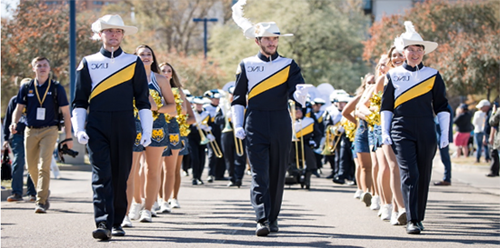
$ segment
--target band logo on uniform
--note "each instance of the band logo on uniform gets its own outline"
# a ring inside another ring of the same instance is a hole
[[[264,66],[247,66],[247,72],[264,72]]]
[[[161,142],[165,137],[165,133],[164,128],[153,128],[152,132],[152,136],[151,139],[157,142]]]
[[[394,79],[395,82],[404,81],[410,81],[410,76],[408,75],[406,76],[395,76]]]
[[[92,63],[91,65],[90,63],[90,67],[92,70],[99,69],[107,69],[108,67],[108,63]]]
[[[180,141],[180,137],[179,133],[172,133],[174,134],[169,134],[169,142],[174,146],[176,146]]]

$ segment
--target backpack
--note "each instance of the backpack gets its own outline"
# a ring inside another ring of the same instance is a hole
[[[50,91],[53,97],[54,105],[54,113],[56,113],[56,119],[59,132],[64,125],[64,120],[63,115],[59,107],[58,102],[57,91],[58,93],[57,87],[58,87],[60,83],[51,79],[49,80],[53,80],[51,82]],[[29,87],[34,84],[34,79],[29,82],[30,83],[26,83],[22,86],[24,87],[24,91],[27,94]]]

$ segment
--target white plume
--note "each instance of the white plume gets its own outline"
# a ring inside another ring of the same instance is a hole
[[[238,0],[238,2],[233,5],[232,8],[232,17],[235,22],[243,31],[244,32],[248,29],[252,27],[253,25],[248,19],[243,17],[243,6],[246,5],[246,0]]]
[[[411,21],[405,21],[404,24],[406,29],[406,33],[416,33],[415,29]]]

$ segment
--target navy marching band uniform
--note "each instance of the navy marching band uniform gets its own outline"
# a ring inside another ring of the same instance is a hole
[[[246,162],[246,158],[244,142],[241,142],[243,146],[242,148],[243,152],[243,156],[238,156],[236,151],[236,147],[234,134],[234,128],[229,117],[229,124],[233,130],[233,131],[222,131],[221,138],[221,143],[222,149],[224,156],[223,158],[225,162],[226,168],[228,172],[230,182],[228,186],[235,186],[240,187],[242,184],[242,180],[244,173]],[[225,123],[225,116],[221,108],[219,108],[216,116],[215,117],[215,123],[224,127]]]
[[[135,123],[133,109],[133,99],[138,110],[145,109],[150,109],[148,85],[144,67],[139,57],[124,53],[120,47],[112,53],[102,48],[100,52],[84,57],[77,70],[76,77],[76,87],[73,105],[73,109],[82,108],[88,111],[86,130],[89,138],[87,146],[92,167],[92,185],[94,194],[93,198],[95,222],[97,227],[101,223],[106,223],[107,228],[120,227],[126,213],[127,205],[126,189],[128,176],[132,165],[132,150],[135,137]]]
[[[316,123],[314,119],[309,117],[305,117],[301,119],[298,119],[293,123],[296,137],[298,140],[291,142],[293,143],[297,142],[297,145],[293,144],[291,148],[290,156],[291,162],[292,160],[291,166],[295,166],[302,169],[302,173],[301,178],[303,178],[302,184],[308,189],[310,188],[310,178],[312,173],[317,170],[317,166],[315,154],[313,150],[319,143],[321,138],[321,132]],[[305,162],[305,168],[303,168],[301,160]],[[296,154],[298,153],[299,161],[296,161],[297,158]],[[301,155],[304,154],[304,157]],[[296,151],[296,147],[298,148]],[[297,166],[297,162],[299,163]]]
[[[288,99],[292,98],[297,84],[303,84],[304,80],[297,65],[294,60],[280,56],[277,52],[269,57],[269,58],[260,52],[257,55],[243,59],[238,68],[232,106],[238,105],[246,106],[244,128],[247,136],[244,140],[248,157],[252,172],[251,200],[256,216],[256,221],[260,223],[277,221],[278,216],[281,208],[285,177],[289,156],[292,134],[290,115],[288,109]]]
[[[224,179],[225,170],[226,170],[224,162],[224,158],[218,158],[215,153],[212,145],[208,145],[208,160],[209,172],[208,172],[210,183],[212,179],[220,180]],[[221,145],[221,131],[222,129],[220,123],[215,123],[215,117],[219,108],[211,103],[203,106],[210,116],[210,120],[207,124],[211,127],[211,132],[215,138],[215,142],[219,145]],[[206,95],[206,97],[213,98],[219,98],[214,95],[219,94],[212,91],[210,95]],[[222,148],[220,147],[222,153],[223,154]]]
[[[190,125],[190,132],[188,136],[188,140],[189,146],[188,146],[191,165],[192,171],[192,184],[195,185],[203,184],[201,177],[204,168],[206,155],[205,151],[207,144],[200,144],[202,140],[200,134],[204,131],[198,128],[201,128],[197,126],[197,122]],[[199,120],[197,117],[198,126],[204,121],[208,122],[210,116],[208,112],[203,110],[204,111],[199,112],[193,108],[194,115],[199,115]]]
[[[405,203],[408,222],[420,222],[424,219],[432,167],[432,163],[438,143],[435,132],[434,113],[448,112],[448,102],[446,96],[445,85],[438,71],[432,68],[426,67],[421,63],[416,67],[411,67],[405,62],[402,66],[391,69],[387,75],[387,81],[382,98],[381,111],[389,111],[393,113],[390,134],[393,141],[393,147],[400,169],[403,198]]]

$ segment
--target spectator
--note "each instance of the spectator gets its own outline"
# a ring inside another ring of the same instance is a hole
[[[476,163],[479,163],[482,151],[484,145],[485,156],[485,160],[487,163],[491,160],[488,148],[488,144],[486,142],[487,136],[485,139],[486,118],[487,120],[488,113],[490,109],[490,102],[485,99],[480,101],[476,107],[479,110],[475,112],[473,117],[474,133],[474,139],[476,143],[477,148],[476,157]]]
[[[458,130],[454,138],[454,142],[457,147],[457,153],[456,157],[459,158],[463,154],[466,158],[469,154],[468,143],[470,137],[470,133],[473,129],[471,122],[472,116],[468,109],[468,105],[462,102],[456,110],[456,117],[452,120]]]
[[[21,87],[17,96],[17,103],[10,126],[10,130],[12,134],[18,133],[17,125],[21,117],[24,110],[26,109],[25,148],[26,160],[29,173],[37,190],[37,195],[35,213],[46,213],[50,205],[49,200],[50,169],[53,157],[52,153],[58,137],[59,111],[61,110],[64,116],[65,136],[66,143],[69,149],[73,147],[71,128],[69,105],[64,88],[53,79],[50,74],[50,61],[44,57],[37,57],[32,60],[31,64],[36,76],[33,80]],[[37,165],[42,158],[41,166]]]

